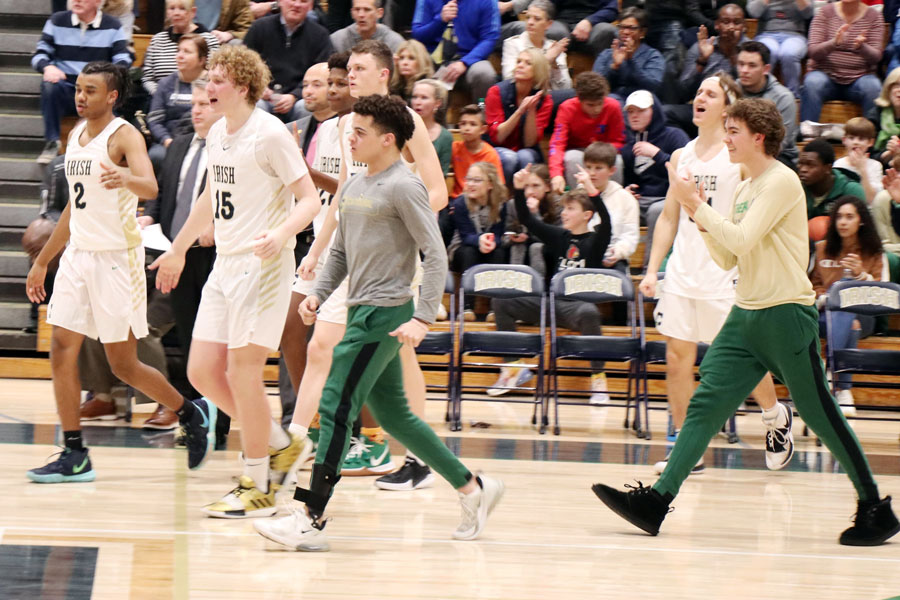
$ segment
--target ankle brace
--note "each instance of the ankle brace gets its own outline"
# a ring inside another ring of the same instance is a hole
[[[333,488],[342,477],[322,464],[313,464],[309,490],[297,487],[294,494],[294,499],[303,502],[309,510],[311,517],[315,520],[320,519],[333,492]]]

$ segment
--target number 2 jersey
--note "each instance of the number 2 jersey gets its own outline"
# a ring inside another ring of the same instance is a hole
[[[667,264],[664,288],[666,292],[693,299],[725,299],[734,298],[737,269],[723,270],[713,261],[696,225],[684,210],[679,210],[679,221],[672,254]],[[703,181],[707,202],[715,211],[730,219],[736,190],[741,180],[740,165],[730,161],[727,149],[724,144],[716,156],[705,162],[696,156],[696,138],[682,148],[677,168],[682,175],[690,171],[697,185]]]
[[[232,134],[226,133],[226,119],[220,119],[212,127],[207,138],[208,160],[208,180],[215,221],[215,238],[217,253],[223,255],[252,252],[255,239],[259,234],[279,226],[287,219],[294,205],[292,192],[287,186],[309,173],[295,141],[279,119],[256,107],[241,128]],[[291,236],[285,245],[285,249],[293,249],[296,242],[295,236]]]
[[[81,250],[96,251],[127,250],[141,245],[141,237],[136,218],[138,199],[136,195],[125,187],[110,190],[103,187],[99,179],[103,171],[101,164],[127,174],[131,172],[128,168],[115,166],[108,152],[109,138],[121,127],[128,124],[122,118],[114,118],[100,133],[86,144],[82,146],[81,137],[87,125],[86,119],[78,124],[72,132],[65,154],[65,169],[71,205],[70,216],[70,245]]]

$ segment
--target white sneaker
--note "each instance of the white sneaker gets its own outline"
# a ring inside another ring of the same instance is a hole
[[[841,410],[845,416],[855,416],[856,414],[855,400],[850,389],[842,389],[837,392],[836,397],[837,401],[840,406]]]
[[[491,478],[479,473],[478,475],[482,484],[481,488],[470,494],[459,493],[462,513],[462,520],[457,530],[453,533],[453,537],[458,540],[474,540],[480,535],[490,514],[503,495],[505,487],[502,481]]]
[[[254,528],[260,535],[269,540],[295,551],[318,552],[330,551],[330,547],[324,530],[325,522],[318,528],[309,517],[304,506],[295,504],[290,515],[281,518],[260,520],[254,521]]]
[[[466,309],[463,313],[463,320],[467,322],[474,322],[476,319],[476,315],[474,311],[470,309]]]
[[[448,318],[448,313],[446,309],[443,304],[439,304],[439,306],[436,315],[436,321],[446,321]]]
[[[666,467],[668,463],[668,455],[664,460],[656,462],[653,467],[655,473],[658,475],[662,474]],[[691,470],[690,475],[694,475],[701,474],[705,471],[705,465],[702,457]]]
[[[792,410],[785,405],[779,402],[779,408],[783,416],[770,424],[763,420],[767,429],[765,447],[766,445],[766,465],[769,470],[780,470],[790,462],[794,451],[794,442],[792,432]]]
[[[605,373],[592,375],[591,388],[593,393],[590,397],[589,402],[592,405],[600,405],[607,404],[610,400],[608,389],[607,377]]]
[[[491,387],[486,390],[486,394],[492,397],[500,396],[509,392],[512,388],[521,387],[535,376],[531,369],[520,367],[503,367],[497,381]]]

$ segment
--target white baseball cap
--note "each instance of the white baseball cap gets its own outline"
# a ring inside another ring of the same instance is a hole
[[[654,103],[652,94],[646,90],[640,90],[633,92],[627,97],[625,105],[626,110],[630,105],[640,109],[644,109],[652,107]]]

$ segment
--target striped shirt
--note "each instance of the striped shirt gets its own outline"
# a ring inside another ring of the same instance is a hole
[[[99,11],[94,20],[85,25],[70,11],[61,11],[53,14],[46,22],[36,50],[31,59],[32,67],[39,72],[51,64],[62,70],[70,81],[74,81],[87,63],[94,61],[105,61],[129,67],[132,62],[132,56],[127,48],[127,41],[118,20]]]
[[[171,27],[169,29],[158,33],[153,36],[146,52],[142,68],[143,72],[142,83],[147,92],[153,96],[160,81],[177,70],[175,58],[177,51],[177,46],[182,34],[174,33]],[[200,24],[192,33],[203,36],[207,43],[210,54],[219,47],[218,39]]]
[[[828,4],[817,11],[812,21],[809,32],[809,58],[807,71],[818,70],[824,72],[836,83],[844,85],[850,84],[866,74],[874,74],[882,55],[884,27],[884,21],[880,12],[872,8],[865,8],[865,14],[849,26],[840,45],[835,44],[835,37],[839,28],[846,23],[835,10],[835,4]],[[856,38],[860,35],[865,36],[866,40],[858,49],[854,47]]]

